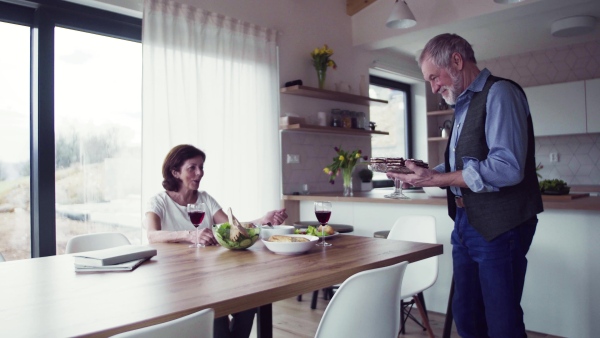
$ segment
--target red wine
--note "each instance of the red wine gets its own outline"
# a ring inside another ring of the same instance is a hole
[[[331,211],[315,211],[316,216],[319,222],[319,223],[324,224],[328,222],[330,218],[331,214]]]
[[[203,220],[205,215],[205,212],[188,212],[188,214],[190,217],[192,224],[196,227],[198,227],[200,223],[202,223]]]

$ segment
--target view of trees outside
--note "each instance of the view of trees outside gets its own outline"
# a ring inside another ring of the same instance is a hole
[[[372,137],[372,157],[407,157],[406,152],[405,134],[406,130],[405,122],[406,98],[405,92],[371,84],[369,87],[369,93],[370,97],[388,101],[388,104],[384,106],[370,106],[370,120],[376,123],[377,130],[384,130],[389,132],[389,136],[383,137]],[[374,172],[374,179],[388,179],[384,173],[378,173]]]
[[[29,63],[30,53],[30,31],[29,27],[0,22],[0,45],[5,47],[0,55],[0,251],[7,260],[26,258],[30,257],[30,228],[29,203],[30,133],[29,129],[30,111],[30,67]]]
[[[118,231],[127,235],[132,243],[141,243],[141,70],[141,43],[134,42],[62,28],[55,28],[55,165],[57,254],[63,253],[68,239],[79,234],[109,231]],[[10,62],[0,60],[1,65],[23,64],[26,73],[0,79],[1,86],[14,87],[15,78],[28,80],[17,95],[10,95],[0,101],[0,128],[15,115],[20,116],[19,125],[26,133],[18,132],[15,126],[1,136],[0,153],[0,250],[7,260],[30,258],[29,167],[29,27],[18,27],[25,31],[24,41],[27,48],[22,54],[4,53],[0,58],[8,56],[15,58]],[[14,100],[24,95],[25,107],[16,110]],[[17,149],[13,138],[23,139],[25,144]],[[0,23],[0,40],[6,26]],[[1,40],[4,45],[13,46],[14,42]],[[0,96],[6,93],[0,86]],[[7,33],[13,40],[15,34]]]

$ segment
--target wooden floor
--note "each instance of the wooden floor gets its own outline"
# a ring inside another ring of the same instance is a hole
[[[277,302],[273,304],[273,338],[310,338],[314,337],[319,323],[328,302],[322,298],[321,293],[315,310],[310,309],[310,303],[312,294],[304,294],[300,303],[295,297],[293,298]],[[429,312],[429,318],[435,337],[442,337],[445,316],[439,313]],[[409,319],[406,324],[406,333],[398,336],[402,338],[428,337],[427,332],[422,330],[416,323]],[[528,338],[559,338],[561,337],[537,333],[528,331]],[[456,338],[460,337],[453,326],[451,337]],[[256,322],[251,337],[256,337]],[[413,308],[413,313],[418,317],[418,311]]]

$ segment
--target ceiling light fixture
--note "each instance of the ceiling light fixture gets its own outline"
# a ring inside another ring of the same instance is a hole
[[[396,0],[394,7],[390,16],[385,25],[389,28],[398,28],[400,29],[409,28],[416,25],[416,20],[412,12],[404,0]]]
[[[525,0],[494,0],[495,3],[502,4],[509,4],[516,3],[524,1]]]
[[[551,28],[551,32],[552,36],[559,37],[569,37],[587,34],[594,30],[596,22],[596,18],[592,16],[574,16],[557,20],[552,23]]]

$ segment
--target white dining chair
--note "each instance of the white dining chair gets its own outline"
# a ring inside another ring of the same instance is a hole
[[[5,260],[1,252],[0,254],[0,262],[4,262]]]
[[[65,253],[76,253],[86,251],[98,250],[110,248],[118,246],[131,244],[128,238],[121,233],[115,232],[106,232],[104,233],[94,233],[75,236],[69,239],[67,242]]]
[[[174,320],[134,330],[125,332],[112,336],[114,338],[162,338],[166,337],[191,338],[213,338],[213,331],[214,311],[211,307]]]
[[[402,306],[400,332],[404,334],[404,325],[407,319],[411,318],[428,332],[429,337],[433,337],[433,333],[431,329],[425,307],[424,300],[422,293],[436,282],[438,274],[438,256],[433,257],[408,264],[402,283],[401,294],[401,308]],[[401,240],[437,244],[436,223],[434,216],[422,215],[406,215],[397,219],[387,237],[388,240]],[[422,319],[422,324],[417,321],[410,311],[415,303]],[[406,302],[405,299],[411,299]]]
[[[360,272],[350,277],[343,282],[329,303],[322,317],[316,332],[315,338],[377,337],[382,338],[397,338],[400,322],[400,287],[407,262],[402,262],[394,265]],[[366,292],[366,290],[376,290],[376,292]]]

